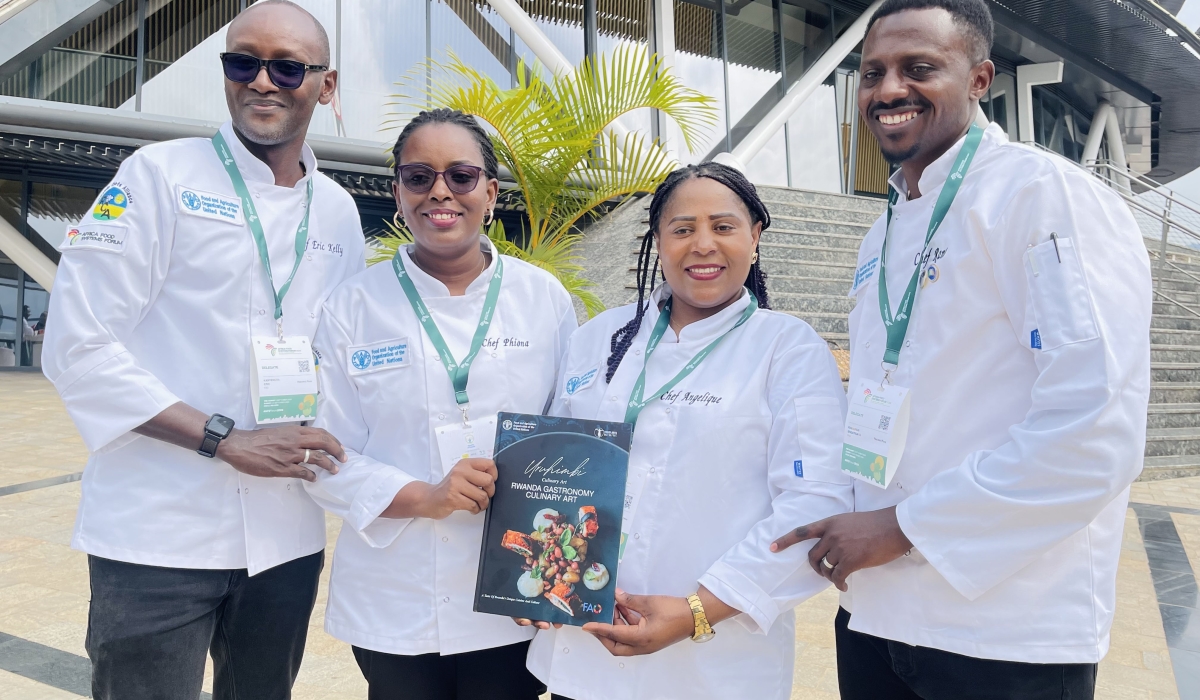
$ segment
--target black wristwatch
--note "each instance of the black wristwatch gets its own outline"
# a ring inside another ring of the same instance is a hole
[[[213,458],[221,441],[229,436],[235,425],[234,420],[219,414],[213,414],[207,422],[205,428],[205,434],[202,444],[197,452],[204,457]]]

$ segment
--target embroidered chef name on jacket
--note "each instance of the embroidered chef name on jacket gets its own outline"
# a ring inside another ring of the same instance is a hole
[[[526,348],[530,347],[530,341],[514,337],[506,338],[485,338],[482,347],[489,349],[495,349],[499,347],[510,348]]]
[[[712,395],[710,392],[698,393],[676,390],[665,393],[660,399],[673,405],[677,404],[690,405],[701,405],[706,406],[719,404],[723,399],[723,397]]]
[[[935,248],[925,250],[914,255],[914,267],[924,266],[933,263],[939,262],[945,255],[947,250],[942,248],[934,247]]]
[[[339,243],[332,243],[321,241],[314,239],[310,239],[308,250],[313,251],[322,252],[339,257],[344,256],[344,251],[343,246]]]

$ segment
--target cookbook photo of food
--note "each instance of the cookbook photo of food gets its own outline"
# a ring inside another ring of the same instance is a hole
[[[486,515],[474,607],[479,612],[575,625],[611,621],[621,536],[621,521],[632,432],[631,424],[509,413],[499,413],[494,460],[498,470],[497,488]]]

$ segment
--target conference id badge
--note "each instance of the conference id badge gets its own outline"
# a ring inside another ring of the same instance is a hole
[[[313,420],[316,416],[316,402],[318,387],[311,344],[308,336],[254,336],[252,340],[252,363],[251,394],[257,424],[267,424]]]
[[[841,469],[851,476],[881,488],[887,488],[899,466],[905,445],[910,414],[909,388],[861,379],[848,397],[848,410],[843,443]]]
[[[465,425],[461,422],[436,428],[435,433],[438,446],[443,478],[461,460],[471,458],[491,459],[494,454],[494,446],[496,435],[497,417],[493,415],[469,421]]]

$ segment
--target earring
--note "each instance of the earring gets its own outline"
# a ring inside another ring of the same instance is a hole
[[[405,224],[399,218],[399,212],[397,211],[392,218],[392,223],[396,229],[403,230]]]
[[[487,210],[486,217],[482,225],[486,226],[490,225],[494,219],[494,215],[492,210]]]
[[[757,264],[759,258],[759,254],[757,250],[753,253],[751,260],[751,265]]]

